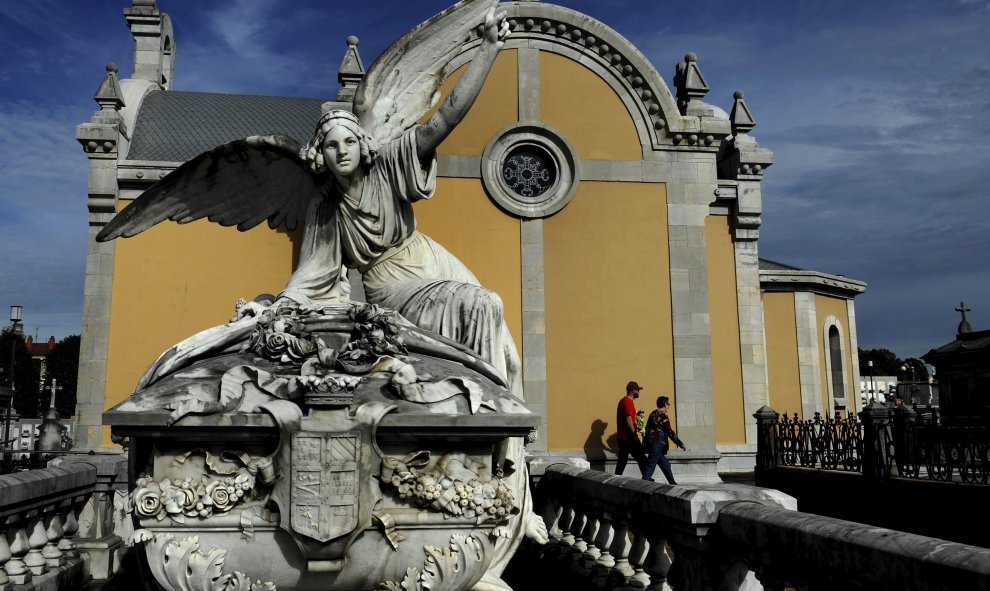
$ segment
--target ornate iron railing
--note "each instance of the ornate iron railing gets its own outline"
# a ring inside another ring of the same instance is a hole
[[[766,407],[755,415],[760,425],[758,463],[759,467],[795,466],[831,470],[860,472],[874,479],[883,479],[892,476],[990,485],[990,425],[966,426],[945,425],[940,422],[936,409],[901,406],[893,410],[879,403],[873,403],[857,415],[825,417],[816,412],[813,418],[801,420],[797,415],[781,415]]]
[[[915,412],[895,413],[893,419],[894,438],[897,443],[894,455],[898,473],[901,477],[925,478],[942,481],[957,481],[976,484],[990,484],[990,430],[987,426],[959,425],[941,425],[935,412],[921,413]]]
[[[776,441],[778,465],[812,467],[834,470],[860,471],[862,466],[863,444],[861,425],[855,415],[844,417],[838,414],[834,417],[827,416],[823,418],[820,413],[815,413],[814,418],[802,421],[796,413],[790,419],[786,414],[775,417]]]

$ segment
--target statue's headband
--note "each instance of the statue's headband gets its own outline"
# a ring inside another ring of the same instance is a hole
[[[335,119],[344,120],[356,125],[360,128],[360,123],[357,117],[352,113],[345,110],[334,109],[326,112],[322,115],[317,126],[317,129],[321,129],[326,124]]]

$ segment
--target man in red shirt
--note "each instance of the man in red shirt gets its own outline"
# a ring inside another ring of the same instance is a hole
[[[636,434],[638,430],[636,410],[634,400],[639,397],[641,387],[636,381],[630,381],[626,387],[626,394],[619,402],[617,406],[616,422],[618,447],[617,463],[615,469],[615,475],[622,475],[630,453],[639,466],[641,473],[645,474],[646,458],[640,440]]]

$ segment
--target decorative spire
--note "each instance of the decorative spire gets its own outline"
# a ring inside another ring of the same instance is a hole
[[[756,126],[756,122],[746,104],[743,91],[737,90],[734,94],[734,103],[730,115],[730,120],[733,135],[747,134]]]
[[[106,74],[94,96],[94,100],[98,103],[103,111],[118,111],[126,105],[123,100],[122,93],[117,75],[118,68],[115,63],[111,62],[106,65]]]
[[[359,39],[355,36],[349,36],[346,40],[348,47],[338,72],[338,80],[340,87],[337,97],[337,101],[348,101],[352,100],[355,94],[357,87],[363,79],[365,75],[365,70],[357,47],[359,43]]]
[[[972,332],[972,329],[966,317],[966,312],[971,311],[971,308],[966,307],[965,302],[960,302],[960,306],[955,308],[956,311],[961,313],[961,321],[957,328],[957,334],[963,334]]]
[[[677,64],[674,79],[674,83],[677,90],[678,105],[682,113],[686,113],[688,105],[691,101],[702,99],[709,92],[710,88],[701,72],[697,62],[697,56],[693,53],[687,53],[683,62]]]

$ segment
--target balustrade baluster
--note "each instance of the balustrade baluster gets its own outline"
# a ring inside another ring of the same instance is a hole
[[[10,549],[5,533],[0,533],[0,591],[11,591],[13,585],[10,580],[5,569],[7,562],[11,559],[12,555]]]
[[[573,535],[570,531],[570,526],[575,516],[575,512],[570,506],[562,506],[560,518],[558,524],[562,533],[559,542],[552,548],[548,552],[553,558],[562,559],[566,558],[574,541]]]
[[[624,587],[628,578],[634,574],[634,570],[630,564],[628,558],[631,547],[631,543],[629,537],[629,526],[624,515],[622,520],[614,526],[615,534],[611,550],[612,553],[615,558],[615,563],[609,574],[607,586],[613,589],[620,589]]]
[[[16,585],[23,585],[32,580],[32,574],[28,569],[23,559],[30,549],[30,545],[27,534],[24,527],[16,526],[7,532],[7,538],[9,542],[9,548],[12,555],[4,567],[8,576],[10,581]]]
[[[44,524],[41,517],[35,517],[29,521],[28,529],[30,533],[29,539],[30,549],[27,553],[24,559],[24,563],[33,575],[41,575],[48,571],[46,562],[41,550],[48,542],[48,538]]]
[[[628,557],[630,565],[633,569],[633,573],[628,580],[625,589],[633,591],[643,590],[647,588],[650,583],[650,578],[645,571],[645,566],[648,556],[650,545],[646,535],[637,527],[632,530],[633,539],[630,551]]]
[[[66,564],[66,559],[62,551],[57,546],[64,536],[61,517],[57,512],[45,518],[46,525],[45,532],[46,532],[47,542],[42,551],[42,554],[49,568],[56,568]]]
[[[582,536],[586,524],[588,519],[586,510],[583,508],[576,510],[574,518],[569,529],[573,534],[574,540],[568,555],[565,559],[567,563],[580,564],[581,557],[587,549],[587,544]]]
[[[584,530],[582,534],[582,539],[586,541],[587,548],[577,562],[576,566],[579,572],[585,575],[590,574],[596,562],[602,553],[596,545],[596,541],[600,527],[600,519],[592,513],[587,518],[587,522]]]
[[[614,558],[610,552],[610,548],[613,542],[614,531],[609,514],[605,513],[600,518],[600,522],[599,533],[595,541],[596,547],[600,549],[600,555],[593,566],[591,574],[592,579],[596,587],[603,588],[606,586],[608,576],[615,564]]]
[[[645,570],[650,578],[650,583],[646,590],[650,591],[663,591],[665,587],[667,575],[671,565],[671,561],[666,549],[666,539],[664,535],[651,531],[647,536],[650,546],[649,554]]]
[[[76,517],[77,507],[71,506],[67,508],[64,520],[63,529],[64,535],[57,545],[66,558],[73,558],[78,556],[78,552],[74,543],[71,538],[78,532],[79,526]]]

